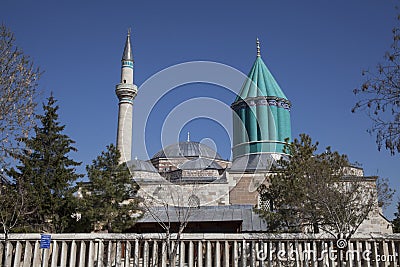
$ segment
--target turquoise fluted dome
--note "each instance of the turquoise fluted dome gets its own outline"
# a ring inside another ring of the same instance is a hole
[[[231,106],[233,110],[233,132],[234,134],[232,150],[234,159],[246,155],[265,153],[282,153],[284,144],[286,139],[291,137],[290,110],[291,103],[283,92],[275,79],[263,61],[258,50],[258,55],[235,101]]]

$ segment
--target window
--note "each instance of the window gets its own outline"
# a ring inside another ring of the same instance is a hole
[[[257,208],[260,209],[267,211],[273,211],[273,208],[272,201],[264,195],[260,194],[259,193],[258,198]]]

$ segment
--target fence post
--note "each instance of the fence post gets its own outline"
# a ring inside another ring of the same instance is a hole
[[[194,246],[193,241],[189,241],[189,249],[188,264],[189,267],[193,267],[194,265]]]
[[[89,241],[89,245],[88,260],[88,266],[94,266],[94,243],[91,239],[91,241]]]
[[[398,255],[396,255],[396,253],[395,242],[393,241],[391,241],[391,255],[393,255],[393,266],[398,266],[398,261],[397,259]],[[400,251],[397,252],[400,254]]]
[[[150,266],[158,266],[158,244],[157,240],[154,240],[153,243],[153,247],[152,258],[151,262],[152,260],[152,265]],[[127,267],[129,266],[127,265],[126,265]]]
[[[239,262],[238,247],[238,242],[235,240],[233,244],[233,260],[232,258],[233,262],[233,267],[237,267],[239,266]]]
[[[16,248],[15,247],[14,263],[14,267],[19,267],[20,265],[22,250],[22,246],[20,241],[17,241]]]
[[[85,267],[86,248],[86,246],[85,241],[81,241],[80,243],[79,260],[79,267]]]
[[[165,267],[167,266],[167,245],[165,241],[163,241],[162,244],[162,265],[160,266]]]
[[[35,243],[34,249],[33,262],[33,266],[40,266],[41,260],[41,254],[40,245],[38,240],[36,240]]]
[[[224,243],[224,248],[223,265],[225,267],[229,267],[229,257],[230,259],[229,250],[229,243],[230,242],[226,241]]]
[[[198,267],[202,267],[203,265],[203,243],[202,241],[198,241],[198,256],[197,265]]]
[[[117,241],[116,244],[115,261],[115,266],[117,267],[121,267],[122,250],[121,245],[121,241]]]
[[[125,265],[123,266],[127,267],[130,267],[130,262],[131,248],[131,244],[129,240],[125,241],[125,250],[124,254],[125,252],[124,259]]]
[[[76,264],[76,250],[77,246],[75,241],[72,241],[71,246],[70,259],[69,263],[70,262],[69,266],[71,267],[75,267],[76,266],[75,262]],[[35,248],[36,250],[36,247]]]
[[[179,244],[179,250],[180,248],[179,255],[180,253],[179,258],[179,265],[180,267],[184,267],[185,263],[185,245],[184,241],[180,241]]]
[[[137,238],[135,241],[134,256],[134,267],[139,267],[139,241]]]
[[[57,266],[58,254],[59,254],[58,251],[59,250],[58,247],[58,242],[55,240],[53,240],[51,256],[51,267],[57,267],[58,265]]]
[[[12,241],[8,241],[5,246],[6,246],[6,251],[5,266],[11,266],[13,251],[12,253],[13,249],[13,246],[11,242]]]
[[[216,267],[220,267],[220,256],[221,258],[220,251],[220,245],[219,241],[215,241],[215,250],[214,265]]]
[[[149,245],[147,239],[145,242],[144,240],[143,255],[143,262],[142,266],[144,267],[148,267],[149,251]]]
[[[30,267],[32,258],[32,246],[30,241],[26,241],[25,243],[25,247],[23,259],[23,267]],[[1,258],[0,260],[1,262]],[[63,265],[62,267],[64,267]]]

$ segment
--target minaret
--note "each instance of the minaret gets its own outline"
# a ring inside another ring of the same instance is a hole
[[[121,79],[120,83],[116,85],[116,94],[119,100],[118,126],[117,133],[117,147],[121,154],[120,162],[126,162],[131,160],[132,134],[132,125],[133,105],[133,101],[137,93],[137,87],[134,83],[134,63],[131,45],[130,36],[130,30],[129,28],[126,40],[124,51],[122,56]]]
[[[256,45],[257,53],[256,59],[240,92],[235,101],[231,106],[234,112],[233,123],[233,132],[234,134],[232,150],[234,159],[243,156],[266,154],[281,154],[285,143],[286,138],[291,138],[290,109],[291,104],[261,58],[260,43],[257,37]]]

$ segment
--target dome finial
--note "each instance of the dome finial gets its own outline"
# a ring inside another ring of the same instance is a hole
[[[187,142],[190,142],[190,132],[187,132]]]
[[[131,28],[129,26],[127,35],[130,36],[131,34]]]
[[[258,37],[256,40],[257,53],[257,57],[260,57],[261,56],[260,49],[260,42]]]

